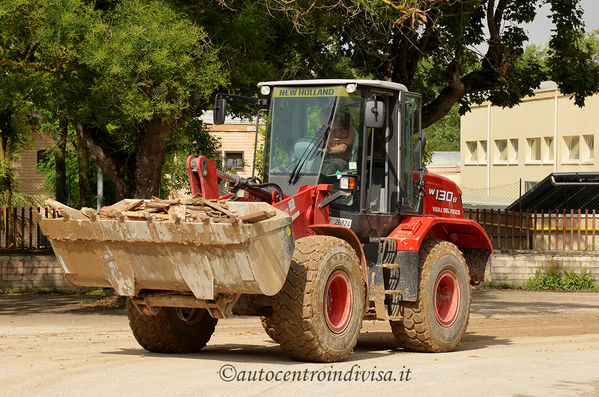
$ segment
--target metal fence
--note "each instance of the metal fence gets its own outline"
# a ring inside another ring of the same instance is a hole
[[[520,210],[516,211],[484,209],[465,210],[466,217],[475,220],[484,228],[493,244],[494,249],[509,250],[567,251],[594,251],[599,248],[599,241],[596,242],[596,232],[599,225],[596,215],[596,210],[563,210],[553,211],[549,210],[536,211]]]
[[[57,218],[56,210],[46,207],[12,207],[0,207],[0,249],[37,249],[50,248],[50,244],[41,231],[37,223],[33,214],[34,211],[41,212],[47,217]]]
[[[599,250],[599,242],[597,238],[599,227],[596,210],[528,211],[518,211],[483,209],[468,209],[464,211],[466,217],[476,221],[482,226],[487,233],[495,249],[506,250],[569,251],[592,251]],[[48,207],[24,207],[16,208],[0,207],[0,249],[33,249],[50,248],[50,244],[41,231],[33,215],[34,211],[41,212],[47,217],[57,218],[56,210]]]

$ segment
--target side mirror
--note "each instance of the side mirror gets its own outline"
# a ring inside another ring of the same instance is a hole
[[[226,115],[226,110],[227,106],[226,99],[221,97],[217,97],[215,100],[214,108],[213,113],[213,123],[216,125],[224,124]]]
[[[384,104],[383,101],[369,100],[366,101],[365,116],[365,124],[367,128],[382,128],[385,124]]]

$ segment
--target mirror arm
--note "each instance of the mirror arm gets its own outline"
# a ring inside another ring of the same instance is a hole
[[[221,98],[223,98],[227,100],[238,100],[255,105],[266,106],[270,103],[268,99],[264,99],[258,98],[239,95],[222,93],[217,93],[216,95],[216,99]]]

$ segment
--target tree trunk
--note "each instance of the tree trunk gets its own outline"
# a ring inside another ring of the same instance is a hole
[[[11,163],[12,149],[12,145],[11,138],[13,134],[12,118],[13,112],[9,109],[3,109],[0,113],[0,163],[2,179],[1,180],[1,189],[3,197],[3,205],[10,207],[12,203],[12,197],[13,179]]]
[[[94,159],[103,172],[115,185],[115,190],[117,201],[126,198],[133,198],[136,186],[134,175],[134,171],[127,162],[127,158],[123,159],[114,154],[107,154],[105,148],[107,147],[106,142],[102,141],[107,139],[105,132],[95,127],[87,125],[75,119],[74,122],[78,137],[89,153]]]
[[[136,170],[136,198],[148,198],[158,195],[159,191],[162,167],[166,153],[168,143],[174,133],[175,125],[158,118],[155,118],[148,122],[142,135],[137,153]]]
[[[78,133],[76,136],[78,161],[78,175],[79,185],[80,207],[92,207],[90,178],[91,172],[89,158],[89,153],[82,141]]]
[[[59,119],[59,128],[56,141],[57,145],[56,149],[54,150],[54,154],[56,173],[55,190],[56,200],[62,203],[71,204],[67,202],[67,192],[66,159],[66,148],[68,132],[68,120],[62,117]]]

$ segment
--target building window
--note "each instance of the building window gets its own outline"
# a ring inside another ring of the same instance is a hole
[[[577,163],[580,159],[580,147],[579,136],[564,136],[565,150],[565,160],[571,162],[576,161]]]
[[[238,171],[243,171],[244,167],[243,152],[226,152],[225,155],[225,167],[229,169],[240,170]]]
[[[495,162],[502,163],[507,163],[508,157],[507,142],[506,138],[502,140],[495,140],[496,152]]]
[[[527,139],[528,146],[527,161],[532,162],[540,162],[541,160],[541,139],[539,138],[529,138],[531,139]]]
[[[583,135],[584,146],[583,153],[583,161],[589,162],[594,160],[594,135]]]
[[[480,159],[479,163],[486,164],[487,162],[487,152],[488,154],[487,147],[487,141],[479,141],[479,159]]]
[[[518,139],[510,139],[510,153],[509,162],[512,163],[518,163]]]
[[[554,159],[554,141],[552,137],[545,137],[544,140],[543,157],[543,161],[546,162],[553,163]]]
[[[476,163],[478,162],[477,149],[477,142],[475,141],[467,141],[466,143],[468,150],[468,152],[466,162],[469,163]]]
[[[50,154],[47,149],[37,150],[37,164],[38,166],[48,161],[50,157]]]

